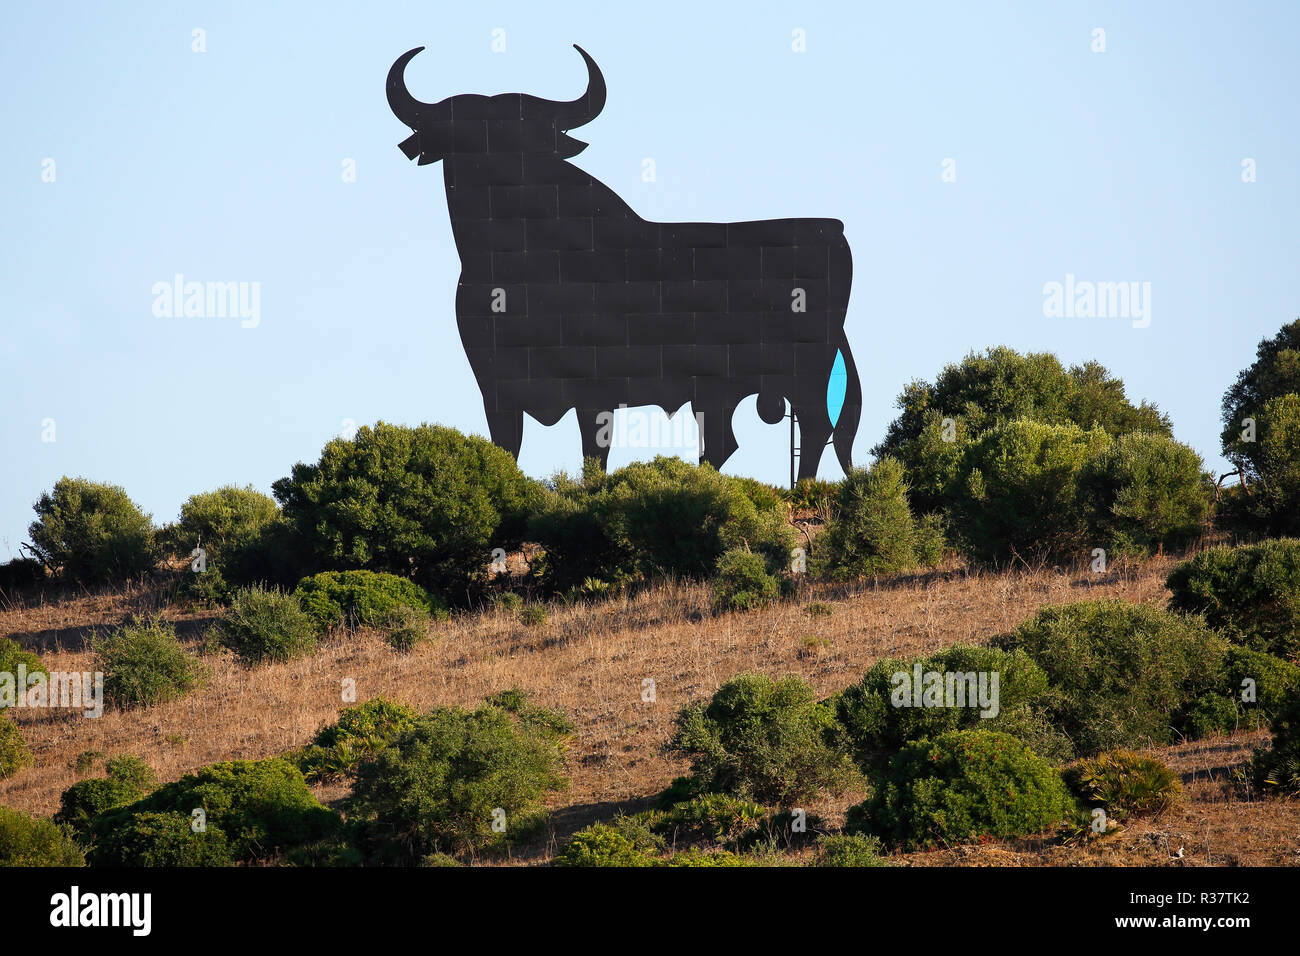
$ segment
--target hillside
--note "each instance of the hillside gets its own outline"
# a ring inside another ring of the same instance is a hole
[[[568,758],[569,790],[553,801],[549,831],[503,858],[479,862],[545,864],[560,841],[590,823],[641,808],[687,766],[661,751],[679,707],[712,694],[725,679],[746,670],[802,675],[824,696],[850,684],[879,657],[930,652],[959,641],[982,642],[1017,625],[1041,606],[1104,596],[1163,605],[1170,557],[1101,574],[1044,570],[992,574],[953,568],[851,588],[807,584],[798,599],[742,614],[712,615],[706,586],[664,583],[631,599],[550,606],[546,624],[524,627],[517,613],[495,610],[460,615],[436,627],[436,638],[407,653],[395,652],[381,636],[365,631],[329,638],[315,654],[287,663],[245,668],[204,645],[210,615],[159,605],[161,591],[144,587],[105,591],[0,610],[0,635],[38,652],[51,670],[91,669],[88,641],[96,629],[117,625],[131,615],[158,611],[175,623],[185,642],[202,651],[211,675],[203,687],[175,701],[128,713],[109,709],[97,720],[33,711],[12,711],[35,756],[35,764],[0,784],[0,804],[47,816],[58,809],[60,793],[78,780],[77,755],[90,751],[138,754],[166,781],[216,761],[265,757],[302,746],[343,707],[342,681],[355,680],[357,702],[382,694],[423,710],[438,705],[475,705],[490,693],[514,686],[531,692],[536,703],[568,714],[577,727]],[[1281,798],[1250,802],[1233,795],[1232,776],[1267,734],[1250,733],[1180,744],[1157,753],[1182,776],[1187,798],[1179,807],[1081,849],[1044,838],[893,855],[890,862],[912,865],[1286,865],[1300,860],[1300,802]],[[861,793],[807,807],[834,825]],[[834,603],[831,616],[811,617],[802,608],[812,599]],[[333,804],[345,791],[337,787],[316,788],[322,800]],[[641,700],[645,679],[654,680],[655,702]]]

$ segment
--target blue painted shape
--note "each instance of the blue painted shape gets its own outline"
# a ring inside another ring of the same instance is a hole
[[[847,373],[844,358],[842,352],[837,352],[836,359],[832,369],[828,384],[827,397],[827,407],[832,427],[837,423],[844,404],[847,388]]]

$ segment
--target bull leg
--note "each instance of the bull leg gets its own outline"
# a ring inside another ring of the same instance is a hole
[[[832,428],[824,399],[816,405],[795,408],[799,433],[799,447],[800,451],[798,474],[799,479],[816,477],[820,460],[832,433]]]
[[[710,464],[719,471],[732,454],[737,450],[738,446],[731,424],[735,408],[731,407],[711,412],[707,410],[702,410],[700,431],[703,442],[703,449],[699,460]]]
[[[486,412],[490,436],[493,443],[506,450],[517,460],[521,448],[523,427],[523,411],[496,411],[490,410]]]
[[[581,435],[583,458],[595,458],[599,461],[602,472],[606,471],[612,437],[611,425],[608,421],[602,422],[599,418],[602,410],[584,410],[578,409],[577,416]]]

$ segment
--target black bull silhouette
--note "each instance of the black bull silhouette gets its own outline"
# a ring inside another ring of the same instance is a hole
[[[442,160],[450,219],[462,267],[455,307],[461,339],[480,388],[493,442],[518,457],[526,412],[548,427],[576,408],[585,455],[607,462],[610,413],[617,407],[658,406],[671,416],[689,401],[701,424],[702,460],[720,468],[737,447],[730,420],[741,400],[756,393],[758,414],[768,425],[781,421],[788,400],[801,430],[800,477],[815,477],[822,452],[832,437],[840,464],[847,472],[861,410],[861,387],[843,327],[851,287],[852,259],[840,220],[786,219],[734,223],[660,223],[644,221],[610,188],[566,161],[586,146],[566,133],[596,118],[607,96],[598,65],[578,46],[588,69],[588,90],[579,99],[562,103],[525,94],[456,95],[430,105],[414,99],[405,86],[404,67],[423,47],[406,52],[392,65],[387,80],[387,97],[393,113],[414,132],[399,146],[421,165]],[[826,397],[838,352],[843,358],[847,382],[842,409],[833,424]]]

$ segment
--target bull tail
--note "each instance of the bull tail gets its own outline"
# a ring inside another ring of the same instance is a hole
[[[862,407],[862,393],[857,369],[845,334],[841,328],[838,349],[844,360],[847,381],[844,402],[833,429],[833,441],[837,457],[843,470],[846,474],[852,469],[852,449],[860,419]]]

